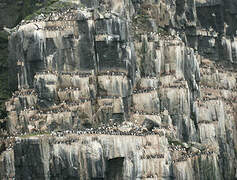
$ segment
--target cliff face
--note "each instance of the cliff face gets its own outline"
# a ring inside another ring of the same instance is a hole
[[[19,89],[6,104],[8,115],[7,125],[9,134],[14,137],[6,139],[7,150],[2,152],[0,164],[0,178],[5,179],[13,178],[20,179],[180,179],[237,179],[236,144],[237,137],[236,130],[237,126],[236,57],[236,46],[235,1],[180,0],[176,1],[138,1],[134,0],[86,1],[80,0],[69,3],[58,2],[32,16],[32,20],[22,21],[11,34],[9,41],[9,87]]]
[[[43,137],[45,138],[32,138],[18,141],[13,151],[20,156],[15,157],[16,179],[80,179],[146,179],[150,178],[155,179],[219,179],[221,174],[218,170],[218,158],[216,154],[201,154],[191,155],[191,151],[186,154],[191,157],[176,163],[181,156],[180,152],[169,146],[168,142],[165,136],[148,136],[144,137],[128,136],[96,135],[78,136],[72,135],[61,138]],[[34,159],[34,161],[25,161],[24,159]],[[36,158],[34,153],[40,154]],[[27,148],[32,145],[32,148]]]
[[[0,129],[1,127],[0,137],[6,132],[2,133],[6,128],[6,122],[4,119],[7,115],[5,105],[4,105],[6,101],[10,98],[12,93],[16,90],[16,87],[12,88],[14,87],[9,88],[8,83],[8,61],[7,63],[8,57],[8,41],[9,29],[11,32],[11,28],[13,28],[22,21],[21,20],[25,18],[28,19],[30,18],[32,13],[39,9],[48,7],[49,5],[53,3],[58,0],[21,0],[17,1],[13,0],[1,0],[0,5],[1,10],[0,13],[0,20],[1,18],[0,27]],[[7,32],[3,29],[8,28]]]

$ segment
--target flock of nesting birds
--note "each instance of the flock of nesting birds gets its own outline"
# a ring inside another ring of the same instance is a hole
[[[36,130],[33,132],[32,133],[36,135],[50,135],[56,137],[67,137],[67,135],[104,135],[102,134],[107,135],[128,136],[150,136],[152,135],[165,136],[166,132],[167,131],[171,131],[173,128],[169,126],[157,126],[152,129],[153,130],[149,130],[143,125],[142,125],[135,123],[130,123],[128,126],[126,123],[120,124],[114,122],[114,123],[103,124],[103,125],[96,127],[77,129],[79,130],[67,130],[61,131],[63,130],[56,131],[58,130],[48,131],[49,130],[43,131]],[[28,133],[24,132],[15,132],[13,135],[14,137],[19,136],[19,137],[23,136],[27,136]]]
[[[146,93],[152,93],[150,92],[155,91],[159,89],[154,87],[149,87],[147,88],[143,88],[135,89],[133,90],[133,94],[138,94],[143,93],[141,94]]]
[[[168,149],[170,149],[168,150],[172,152],[176,151],[179,152],[178,156],[171,158],[173,159],[172,162],[173,163],[185,161],[190,158],[192,158],[202,155],[211,155],[216,152],[215,151],[208,148],[205,148],[201,150],[200,149],[196,149],[196,151],[192,151],[191,152],[190,147],[186,148],[181,146],[182,145],[174,145],[172,142],[171,144]]]
[[[22,20],[19,25],[24,25],[29,23],[40,22],[45,21],[43,22],[54,21],[69,21],[76,20],[77,16],[75,16],[75,11],[78,10],[78,7],[71,7],[69,8],[60,8],[56,10],[58,11],[54,11],[47,14],[42,13],[34,17],[33,19],[29,20]]]
[[[107,135],[128,136],[144,136],[155,135],[164,136],[164,131],[160,131],[159,127],[150,131],[142,126],[140,126],[129,131],[123,131],[119,130],[119,126],[115,124],[116,125],[110,126],[105,125],[97,128],[89,128],[75,131],[71,130],[61,131],[52,131],[49,135],[56,137],[64,137],[71,134],[82,135],[103,135],[103,134]],[[193,157],[203,155],[203,154],[210,155],[214,153],[214,151],[208,149],[201,151],[200,149],[196,152],[191,152],[186,148],[184,148],[179,145],[170,144],[169,151],[173,152],[174,151],[179,151],[181,155],[180,157],[172,159],[172,163],[181,162]],[[73,11],[69,10],[65,12],[61,12],[61,14],[56,15],[52,13],[47,16],[39,15],[43,18],[39,18],[40,21],[44,20],[44,21],[67,20],[74,20],[73,15]],[[45,71],[43,72],[39,72],[35,75],[44,75],[48,74],[63,75],[68,75],[72,76],[77,75],[81,77],[90,77],[93,73],[68,72]],[[13,98],[20,96],[37,95],[36,90],[27,89],[23,89],[13,93]],[[149,154],[140,156],[140,159],[145,159],[164,158],[164,154],[154,153],[156,154]],[[59,144],[69,144],[73,143],[77,141],[77,139],[71,138],[67,138],[63,140],[58,140],[56,139],[54,143]],[[127,76],[127,74],[123,72],[114,72],[108,71],[97,75],[122,76]],[[133,94],[144,93],[149,93],[153,91],[157,90],[157,88],[150,88],[146,89],[133,90]],[[16,136],[22,136],[26,135],[22,133],[18,133],[13,136],[8,138],[14,138],[16,143],[20,141],[20,138]],[[47,31],[48,30],[62,30],[65,28],[55,27],[48,27]],[[55,111],[53,110],[46,113],[49,113],[62,112],[66,110],[63,108],[59,109]],[[172,88],[174,87],[185,88],[188,86],[184,85],[175,86],[169,85],[164,86]],[[172,36],[165,36],[167,42],[176,38]],[[148,115],[148,113],[141,111],[133,111],[133,113]],[[71,87],[63,89],[59,89],[59,91],[66,91],[70,89],[77,90],[79,88],[69,88]],[[11,150],[15,143],[10,143],[7,148],[7,150]],[[203,101],[214,100],[207,96],[202,99]],[[149,40],[154,38],[154,34],[150,34],[148,37]],[[72,105],[80,105],[76,102],[72,102],[71,106]],[[22,21],[22,24],[29,23],[29,21]],[[160,115],[154,112],[149,115]],[[30,22],[37,22],[39,20],[35,19]],[[91,99],[84,99],[85,103]],[[40,111],[39,110],[40,115],[46,112]],[[221,87],[217,89],[227,89],[226,87],[221,88]],[[35,109],[33,106],[29,109],[33,110]],[[114,96],[108,98],[119,98]],[[99,97],[99,99],[104,98],[109,97]],[[210,123],[208,122],[198,122],[201,123]],[[157,77],[152,77],[150,78],[154,79]],[[208,75],[208,72],[203,73]],[[208,88],[206,85],[204,88]],[[48,133],[47,131],[42,133]],[[26,108],[23,109],[26,110]]]
[[[97,128],[88,128],[74,131],[72,130],[61,131],[43,132],[35,132],[36,134],[38,133],[42,135],[42,137],[45,132],[46,136],[48,134],[55,137],[67,137],[67,138],[60,139],[56,139],[53,144],[67,144],[69,145],[77,141],[78,138],[72,138],[66,136],[68,135],[105,135],[126,136],[143,136],[143,137],[152,135],[165,136],[166,132],[164,131],[173,129],[171,127],[165,128],[161,128],[157,127],[149,131],[144,127],[142,126],[137,126],[136,128],[132,128],[132,130],[126,131],[122,131],[120,130],[118,125],[114,124],[113,126],[109,126],[105,125]],[[169,151],[173,152],[174,151],[178,151],[182,154],[180,156],[173,158],[172,163],[181,162],[193,157],[203,155],[203,154],[210,155],[214,153],[215,152],[210,150],[194,152],[190,152],[186,149],[176,145],[172,145],[169,147]],[[22,91],[18,91],[14,93],[14,96],[25,95],[34,95],[37,93],[33,90],[25,89],[20,90]],[[158,154],[144,155],[139,158],[144,159],[155,159],[164,158],[163,154],[156,153]],[[22,136],[26,135],[27,137],[27,134],[23,133],[19,133],[14,135],[14,140],[15,138],[18,143],[20,138],[16,137],[18,136]],[[14,144],[15,143],[10,143],[7,149],[7,150],[11,150],[13,148]],[[135,113],[143,114],[147,114],[144,112],[139,112],[141,111]],[[152,91],[155,89],[151,88],[146,91]],[[62,107],[61,111],[66,111]],[[143,92],[145,90],[140,90],[142,91],[137,91],[139,92]],[[158,113],[154,113],[153,115],[158,115]],[[43,111],[39,112],[43,114]]]
[[[150,112],[144,111],[138,110],[140,111],[132,109],[131,108],[131,112],[135,114],[144,115],[154,115],[158,116],[161,114],[157,112]]]
[[[35,90],[33,89],[25,89],[21,88],[23,89],[18,90],[14,92],[13,91],[12,98],[13,98],[21,96],[26,96],[31,95],[35,96],[34,95],[36,96],[37,94]]]
[[[142,137],[154,135],[165,136],[165,129],[160,129],[155,128],[149,131],[142,126],[133,126],[133,129],[129,131],[120,131],[119,129],[120,125],[113,123],[113,125],[105,125],[95,128],[87,128],[75,131],[73,130],[58,131],[46,132],[42,132],[34,134],[41,137],[45,136],[54,137],[49,139],[49,143],[54,144],[63,144],[70,145],[79,141],[81,136],[86,135],[91,135],[92,140],[98,140],[99,135],[105,135],[128,136],[142,136]],[[203,148],[202,150],[196,149],[196,151],[189,150],[191,146],[185,147],[183,145],[177,144],[170,142],[168,147],[168,151],[172,153],[178,152],[178,155],[172,155],[172,163],[180,162],[185,161],[190,158],[196,157],[202,155],[212,155],[215,151],[208,148]],[[19,143],[24,140],[24,136],[28,135],[25,133],[19,133],[7,138],[9,142],[7,145],[7,150],[12,150],[15,143]],[[159,153],[148,154],[144,153],[140,157],[140,159],[157,159],[164,158],[164,154]],[[87,144],[89,142],[85,140],[80,142],[83,144]],[[148,144],[149,147],[152,144]]]
[[[88,77],[93,75],[95,73],[91,72],[67,72],[47,71],[44,71],[36,73],[36,75],[45,75],[49,74],[62,75],[68,75],[74,77],[72,76],[78,75],[81,77]],[[39,116],[38,118],[34,117],[33,117],[29,119],[33,121],[39,118],[40,118],[40,115],[47,114],[59,113],[64,112],[68,112],[72,111],[68,108],[65,108],[65,106],[61,106],[52,110],[44,111],[38,109],[39,111]],[[22,89],[13,93],[13,98],[20,96],[24,96],[31,95],[37,96],[36,90],[32,89]],[[92,99],[91,98],[87,98],[81,97],[79,102],[65,102],[65,101],[61,104],[64,104],[69,107],[70,106],[76,106],[86,102],[92,101]],[[159,88],[141,88],[139,89],[135,89],[133,90],[133,94],[145,93],[149,93],[153,91],[155,91]],[[127,74],[123,72],[106,71],[102,73],[99,75],[119,76],[124,76]],[[135,114],[146,115],[159,115],[159,113],[157,112],[150,112],[133,110],[131,107],[131,112]],[[67,87],[65,88],[59,88],[58,90],[59,92],[63,91],[68,92],[71,90],[80,90],[79,88]],[[98,96],[97,99],[104,99],[106,98],[111,99],[120,98],[120,96],[105,96],[101,95],[103,96]],[[28,107],[30,108],[24,107],[23,111],[33,110],[37,110],[37,108],[33,106]],[[170,85],[162,85],[162,87],[173,87],[173,86],[169,84]],[[150,78],[154,79],[154,76]],[[180,87],[183,87],[181,83]],[[182,78],[181,80],[177,81],[182,81]],[[177,85],[174,86],[177,87]]]
[[[49,71],[44,71],[36,73],[36,75],[45,75],[49,74],[60,75],[68,75],[72,77],[74,76],[87,77],[94,75],[94,72],[63,72],[53,71],[47,70]],[[15,97],[24,96],[30,95],[37,96],[36,90],[32,89],[21,89],[21,90],[14,92],[12,97],[15,98]],[[72,111],[68,108],[62,107],[61,106],[57,108],[52,110],[45,111],[39,110],[39,115],[57,113],[65,112],[69,112]],[[64,102],[61,104],[65,104],[68,106],[76,106],[86,102],[92,101],[92,99],[90,98],[85,98],[81,97],[79,102]],[[149,93],[153,91],[155,91],[159,88],[141,88],[139,89],[135,89],[133,90],[133,94],[145,93]],[[124,76],[128,75],[124,72],[106,71],[101,73],[98,75],[120,76]],[[166,87],[184,88],[188,85],[183,85],[183,84],[179,82],[183,82],[183,79],[178,79],[176,85],[170,84],[166,85],[162,85],[163,88]],[[159,113],[157,112],[150,112],[133,110],[131,107],[131,112],[135,114],[144,115],[159,115]],[[69,92],[69,90],[80,90],[79,88],[67,87],[65,88],[59,88],[58,91],[60,92],[62,91]],[[107,98],[110,99],[120,98],[120,96],[102,96],[104,95],[96,97],[98,99],[103,99]],[[204,96],[201,101],[216,100],[217,98],[218,97],[211,98],[208,96]],[[33,110],[37,110],[37,108],[33,106],[32,106],[28,108],[24,107],[23,111]],[[30,120],[34,121],[38,118],[32,117]],[[153,79],[156,77],[144,77]],[[205,123],[207,122],[202,122]]]
[[[211,91],[214,93],[205,93],[201,98],[203,102],[214,100],[216,101],[218,100],[222,100],[228,104],[232,104],[236,102],[237,102],[237,98],[234,94],[237,90],[237,86],[233,87],[230,87],[228,83],[219,83],[213,86],[208,82],[209,83],[202,83],[201,81],[200,86],[204,93],[205,89],[213,90]],[[204,76],[213,76],[213,73],[210,67],[211,66],[207,64],[210,63],[211,63],[215,75],[220,78],[219,82],[220,80],[221,82],[221,74],[220,76],[219,72],[224,73],[224,66],[218,64],[214,64],[211,62],[205,62],[207,63],[202,63],[200,64],[201,70],[201,75]],[[216,95],[214,95],[216,90],[220,91],[231,91],[233,95],[228,97],[222,96],[222,93],[216,92]],[[228,71],[236,73],[236,70],[230,69],[232,70],[228,70]],[[196,100],[199,101],[199,99]]]
[[[152,154],[150,154],[142,155],[140,157],[140,159],[159,159],[164,158],[164,154],[156,153]]]
[[[49,70],[44,71],[36,72],[36,76],[41,75],[52,75],[50,74],[55,75],[60,75],[58,76],[62,75],[61,76],[65,75],[74,76],[78,76],[82,78],[84,77],[88,77],[94,74],[93,71],[89,72],[83,72],[77,71],[73,72],[57,71]]]
[[[82,78],[85,77],[87,77],[95,75],[95,71],[83,72],[79,71],[69,72],[61,71],[61,72],[59,71],[48,70],[44,71],[36,72],[36,76],[41,75],[57,75],[61,76],[65,75],[74,76],[78,76]],[[99,76],[128,76],[128,73],[127,72],[115,71],[108,70],[106,71],[98,72],[96,75]],[[156,79],[155,75],[154,77],[150,76],[146,76],[146,77],[143,78],[154,79]]]
[[[141,125],[137,125],[133,127],[132,126],[130,130],[129,127],[127,130],[119,129],[123,126],[117,125],[112,125],[110,126],[106,125],[102,125],[104,126],[100,126],[97,128],[87,128],[79,130],[69,130],[63,131],[51,132],[50,135],[58,137],[63,137],[69,134],[86,135],[106,135],[125,136],[145,136],[156,135],[163,136],[166,134],[162,131],[166,130],[163,128],[155,128],[150,131],[148,131],[145,127]]]
[[[119,125],[115,123],[111,126],[107,125],[105,125],[95,128],[86,128],[79,130],[74,130],[56,131],[46,132],[48,131],[42,132],[34,132],[33,135],[43,137],[43,136],[47,136],[56,137],[56,140],[55,137],[51,143],[54,144],[66,144],[70,145],[73,143],[78,142],[80,136],[87,135],[103,135],[124,136],[143,136],[143,137],[147,136],[156,135],[160,136],[160,137],[165,135],[164,130],[165,129],[153,129],[152,131],[148,131],[145,127],[141,126],[141,125],[133,127],[132,130],[127,131],[123,131],[119,130],[120,125]],[[15,143],[19,143],[29,134],[25,133],[17,132],[16,133],[11,135],[7,137],[7,150],[11,150],[13,147]]]
[[[75,132],[66,131],[64,132],[52,132],[51,135],[58,136],[58,137],[63,136],[69,132],[71,133],[75,133],[79,135],[88,134],[98,134],[119,135],[132,135],[139,136],[156,135],[160,135],[161,134],[155,131],[148,131],[141,128],[134,131],[124,132],[118,130],[115,130],[115,128],[111,129],[111,127],[101,127],[97,129],[90,128],[92,129],[79,130]],[[60,14],[50,13],[47,17],[42,14],[39,16],[43,17],[38,19],[41,21],[43,20],[46,21],[67,20],[73,20],[73,11],[76,9],[71,9],[73,10],[68,10],[64,12],[60,12]],[[46,71],[44,72],[36,73],[39,75],[51,74],[62,75],[69,75],[71,76],[78,75],[81,77],[87,77],[92,75],[91,73],[67,72],[61,72],[53,71],[55,72]],[[37,93],[33,90],[23,90],[19,91],[16,91],[13,95],[13,97],[31,95],[36,95]],[[125,76],[128,74],[121,72],[111,72],[110,71],[103,73],[99,74],[99,75],[120,76]],[[156,90],[156,88],[149,88],[147,89],[136,90],[132,92],[135,94],[142,93],[148,93],[152,91]],[[157,154],[155,155],[140,157],[143,158],[163,158],[162,155]],[[184,156],[183,157],[176,160],[173,162],[177,162],[185,160],[185,157],[190,157],[194,154],[184,154]],[[172,36],[166,36],[165,35],[166,41],[173,40],[176,38]],[[151,33],[147,35],[149,40],[155,37],[155,33]],[[145,115],[149,113],[147,113],[142,111],[134,111],[134,113],[143,114]],[[63,89],[59,89],[59,91],[67,91],[71,87]],[[206,101],[207,100],[211,100],[207,97],[206,97],[202,100]],[[180,85],[179,88],[183,88],[187,86],[184,85]],[[38,20],[36,19],[31,21],[33,22],[37,22]],[[158,113],[152,113],[152,115],[158,115]],[[208,154],[212,153],[211,151],[207,151],[209,152],[205,152]],[[78,103],[74,102],[73,101],[74,105],[78,105]],[[167,85],[167,87],[174,87],[171,85]],[[90,100],[86,98],[84,102]],[[24,22],[24,21],[21,23],[30,23],[28,22]],[[52,28],[48,30],[56,30]],[[65,109],[61,109],[60,112],[61,112]],[[30,109],[34,110],[34,107]],[[55,20],[55,17],[59,17],[57,18]],[[105,98],[103,97],[98,97],[101,98]],[[116,98],[118,97],[114,97],[112,98]],[[50,111],[51,113],[54,111]],[[178,86],[173,86],[176,87]],[[39,112],[42,113],[44,112]],[[69,143],[71,142],[66,142]]]

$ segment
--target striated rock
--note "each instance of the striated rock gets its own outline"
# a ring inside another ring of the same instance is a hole
[[[195,179],[202,179],[203,175],[202,173],[205,173],[207,177],[214,177],[220,180],[219,172],[214,171],[217,167],[216,157],[214,154],[207,157],[207,155],[198,153],[198,154],[190,156],[187,160],[179,160],[176,162],[173,152],[167,149],[168,143],[165,137],[151,136],[142,137],[126,136],[95,135],[89,136],[81,136],[73,135],[61,138],[57,137],[48,137],[46,136],[22,139],[15,145],[14,150],[18,155],[15,160],[16,174],[16,179],[27,179],[31,178],[50,179],[56,179],[60,178],[67,179],[79,178],[86,179],[100,178],[105,179],[115,179],[119,177],[121,179],[132,179],[157,178],[161,175],[165,178],[171,178],[184,179],[188,178]],[[166,162],[169,158],[173,159],[174,163]],[[35,152],[33,157],[31,151]],[[26,154],[24,158],[23,158],[22,154]],[[34,157],[34,161],[30,160]],[[211,169],[204,169],[207,167]]]
[[[14,154],[13,150],[8,150],[10,151],[6,151],[1,154],[0,159],[0,175],[1,179],[5,180],[6,179],[14,179],[15,177],[15,171],[14,158]]]

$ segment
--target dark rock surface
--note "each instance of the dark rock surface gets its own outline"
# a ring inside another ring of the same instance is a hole
[[[148,0],[95,0],[91,1],[78,0],[65,3],[60,1],[47,8],[32,15],[30,20],[24,20],[12,30],[9,40],[9,84],[11,89],[18,89],[6,103],[8,136],[1,147],[0,166],[0,179],[152,179],[237,179],[237,133],[237,92],[236,79],[237,55],[235,14],[237,10],[235,1],[207,0],[166,0],[162,1]]]

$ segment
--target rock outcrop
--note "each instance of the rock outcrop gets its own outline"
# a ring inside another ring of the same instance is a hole
[[[32,20],[23,20],[10,35],[9,42],[9,84],[12,89],[19,88],[6,103],[8,132],[11,137],[7,139],[0,157],[0,179],[164,179],[237,179],[237,133],[237,93],[236,48],[235,1],[225,1],[190,0],[154,1],[121,0],[87,1],[79,0],[66,3],[60,1],[53,4],[49,12],[38,13]],[[209,16],[204,19],[203,15],[208,12]]]

